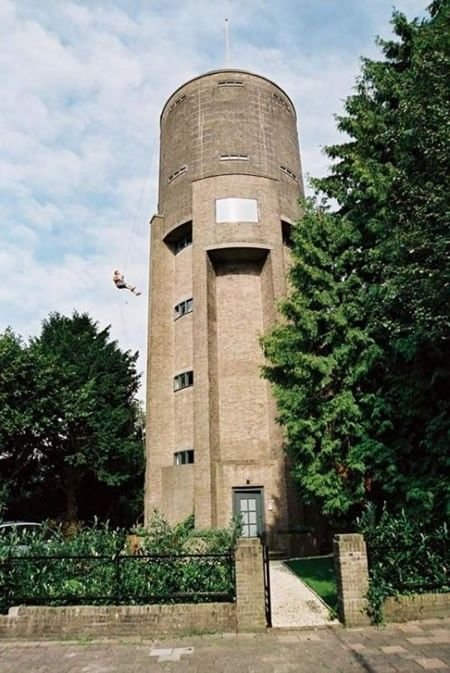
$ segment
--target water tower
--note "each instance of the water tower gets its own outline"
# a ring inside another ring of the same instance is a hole
[[[210,72],[189,81],[174,92],[162,110],[158,213],[151,220],[150,313],[148,348],[146,518],[156,506],[174,523],[194,512],[197,528],[227,526],[233,513],[242,513],[245,535],[253,536],[266,531],[273,546],[279,544],[281,530],[286,530],[299,514],[282,446],[282,432],[276,421],[276,408],[269,384],[260,376],[263,357],[259,338],[277,318],[277,302],[285,295],[291,226],[299,217],[298,199],[303,193],[295,107],[285,92],[267,78],[243,70],[229,69]]]

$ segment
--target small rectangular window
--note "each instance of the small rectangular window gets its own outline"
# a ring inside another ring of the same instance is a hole
[[[174,465],[193,464],[194,462],[194,450],[188,449],[189,450],[178,451],[174,453]]]
[[[177,304],[174,308],[174,318],[175,320],[187,314],[188,313],[192,312],[193,308],[193,299],[191,298]]]
[[[216,223],[229,222],[247,222],[258,223],[258,204],[256,199],[242,198],[226,198],[222,199],[216,199]]]
[[[174,377],[174,391],[177,391],[193,385],[194,378],[193,371],[188,371],[180,374]]]

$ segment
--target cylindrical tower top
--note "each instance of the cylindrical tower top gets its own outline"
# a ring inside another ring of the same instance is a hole
[[[233,69],[228,68],[224,69],[218,69],[206,72],[191,79],[179,86],[170,96],[167,100],[162,109],[160,117],[162,119],[167,106],[172,102],[172,99],[177,99],[180,94],[181,89],[192,84],[194,82],[203,78],[207,78],[213,75],[219,75],[226,79],[228,74],[235,75],[246,75],[266,81],[274,87],[279,90],[280,94],[288,100],[292,108],[294,115],[296,114],[295,108],[293,102],[283,89],[273,81],[266,77],[257,73],[241,69]]]
[[[303,190],[295,110],[291,100],[282,89],[265,77],[238,69],[225,69],[210,72],[195,78],[180,86],[168,99],[161,114],[161,136],[159,190],[159,212],[166,216],[168,226],[190,216],[191,208],[191,183],[200,179],[221,175],[240,174],[269,178],[280,182],[280,197],[288,204],[295,203]]]

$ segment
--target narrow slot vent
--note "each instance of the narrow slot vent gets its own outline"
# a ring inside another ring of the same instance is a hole
[[[248,161],[249,159],[249,155],[243,154],[221,154],[219,158],[220,161]]]
[[[284,166],[280,165],[280,169],[283,173],[287,175],[292,179],[296,181],[297,179],[296,175],[288,168]]]
[[[275,93],[273,93],[273,97],[276,102],[281,106],[285,108],[287,111],[291,112],[291,108],[285,99]]]
[[[218,82],[218,86],[221,87],[240,87],[244,86],[244,85],[243,81],[237,80],[224,80]]]
[[[181,103],[186,99],[186,95],[184,95],[175,100],[169,108],[169,112],[170,112]]]
[[[187,171],[187,166],[185,165],[181,167],[178,170],[171,174],[168,178],[168,183],[172,182],[173,180],[182,174]]]

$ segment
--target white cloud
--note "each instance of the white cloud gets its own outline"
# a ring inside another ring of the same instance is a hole
[[[359,69],[359,55],[375,53],[373,35],[389,33],[390,0],[367,0],[362,4],[306,0],[304,12],[294,0],[272,3],[260,0],[222,5],[204,0],[171,0],[166,3],[113,0],[46,2],[0,0],[0,66],[2,93],[0,128],[3,148],[0,157],[0,265],[9,282],[0,285],[0,331],[9,325],[25,337],[37,333],[41,322],[51,310],[69,314],[75,309],[88,312],[103,326],[111,323],[113,335],[123,347],[141,350],[140,369],[145,369],[148,250],[148,221],[156,209],[159,117],[162,106],[172,91],[192,76],[224,65],[224,13],[230,17],[232,65],[263,74],[280,84],[294,101],[298,111],[304,172],[315,175],[325,172],[327,161],[320,149],[337,138],[332,113],[339,111]],[[144,291],[140,299],[117,291],[111,283],[111,271],[118,266]],[[422,11],[425,3],[418,0],[400,0],[396,3],[410,15]],[[351,29],[351,6],[357,6],[362,24],[356,36]],[[341,35],[333,31],[333,25],[340,26]]]

